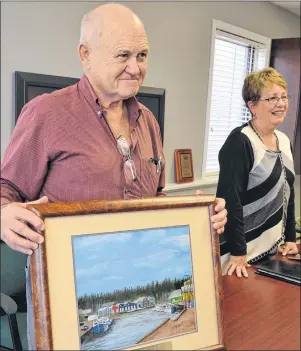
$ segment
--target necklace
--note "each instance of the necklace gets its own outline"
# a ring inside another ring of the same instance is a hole
[[[265,145],[264,141],[259,132],[257,128],[252,121],[249,121],[249,125],[256,134],[263,144]],[[280,150],[279,145],[279,140],[277,135],[274,131],[273,134],[275,136],[276,140],[277,151],[279,151]],[[275,150],[270,150],[273,151]]]

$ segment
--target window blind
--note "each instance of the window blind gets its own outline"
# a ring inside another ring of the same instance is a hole
[[[229,134],[235,127],[240,126],[249,120],[251,116],[242,98],[242,89],[244,80],[247,74],[255,70],[266,67],[266,47],[262,44],[218,29],[216,33],[214,56],[211,99],[207,151],[205,167],[205,174],[215,173],[219,171],[218,155],[219,151]]]

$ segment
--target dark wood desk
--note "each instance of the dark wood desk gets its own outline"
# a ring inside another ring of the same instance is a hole
[[[249,278],[238,278],[235,276],[223,276],[224,302],[224,314],[226,345],[228,350],[300,350],[300,286],[291,284],[255,274],[255,269],[252,267],[248,269]],[[291,261],[286,258],[284,259],[292,263],[297,261]]]

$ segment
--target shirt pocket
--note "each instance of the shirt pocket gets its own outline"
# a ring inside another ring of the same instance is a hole
[[[140,168],[141,188],[141,196],[156,196],[160,178],[161,170],[161,168],[157,174],[157,166],[153,163],[148,160],[142,159],[140,161],[141,170]]]

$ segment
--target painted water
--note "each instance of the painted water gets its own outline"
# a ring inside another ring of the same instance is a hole
[[[145,336],[152,331],[162,323],[169,318],[176,318],[179,314],[169,314],[165,312],[159,312],[148,309],[137,313],[129,313],[121,318],[115,320],[113,324],[105,335],[96,335],[82,345],[82,350],[112,350],[120,348],[125,348],[134,345]]]

